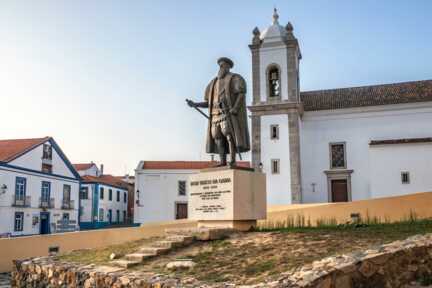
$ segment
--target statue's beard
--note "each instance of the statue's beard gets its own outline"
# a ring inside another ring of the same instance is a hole
[[[220,69],[217,76],[219,80],[220,79],[221,79],[225,77],[228,72],[228,71],[224,69]]]

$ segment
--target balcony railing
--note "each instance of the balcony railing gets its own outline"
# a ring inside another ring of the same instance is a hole
[[[42,208],[54,208],[54,204],[55,200],[54,198],[44,198],[40,197],[39,200],[39,207]]]
[[[62,202],[61,210],[62,209],[67,209],[65,210],[74,209],[74,200],[69,200],[65,199],[67,200],[64,199]]]
[[[31,196],[15,195],[13,195],[12,206],[21,207],[30,207],[31,205]]]

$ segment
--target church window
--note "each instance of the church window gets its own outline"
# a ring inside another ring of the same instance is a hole
[[[279,174],[280,172],[280,160],[278,159],[272,159],[271,162],[271,170],[272,174]]]
[[[409,172],[403,171],[405,172],[401,172],[401,178],[402,184],[409,184],[410,182],[410,176]]]
[[[279,67],[274,66],[269,69],[268,76],[269,96],[270,98],[275,97],[280,97],[280,72],[278,68]]]
[[[333,169],[342,169],[346,168],[346,155],[345,143],[331,143],[330,146],[330,168]]]
[[[279,125],[271,125],[270,128],[270,136],[271,140],[275,140],[279,139]]]
[[[183,196],[187,195],[186,194],[186,181],[178,181],[178,195]]]

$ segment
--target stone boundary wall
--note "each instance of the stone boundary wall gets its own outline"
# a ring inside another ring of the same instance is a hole
[[[419,219],[432,218],[432,192],[421,192],[407,195],[354,201],[350,202],[328,203],[303,204],[293,205],[285,205],[269,206],[267,213],[267,220],[262,220],[258,221],[258,225],[262,227],[267,227],[271,224],[281,224],[291,219],[296,224],[302,219],[306,225],[309,221],[312,226],[316,226],[319,221],[326,220],[334,220],[339,224],[351,221],[351,214],[359,214],[364,221],[369,217],[372,221],[374,218],[383,222],[393,222],[408,219],[413,215]]]
[[[432,234],[414,236],[402,241],[397,241],[374,248],[357,254],[329,257],[305,266],[298,270],[283,273],[275,280],[255,285],[242,287],[262,287],[289,288],[310,287],[329,288],[380,287],[400,287],[424,276],[428,277],[432,276]],[[15,261],[12,276],[12,287],[99,287],[123,287],[127,288],[138,287],[234,287],[236,286],[228,283],[212,284],[203,284],[192,278],[174,279],[160,274],[133,272],[128,272],[117,268],[86,266],[75,266],[64,263],[56,263],[52,257],[46,257],[20,261]]]

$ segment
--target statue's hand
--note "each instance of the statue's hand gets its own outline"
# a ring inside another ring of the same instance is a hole
[[[186,99],[186,101],[189,107],[195,107],[196,105],[192,100],[188,99]]]

